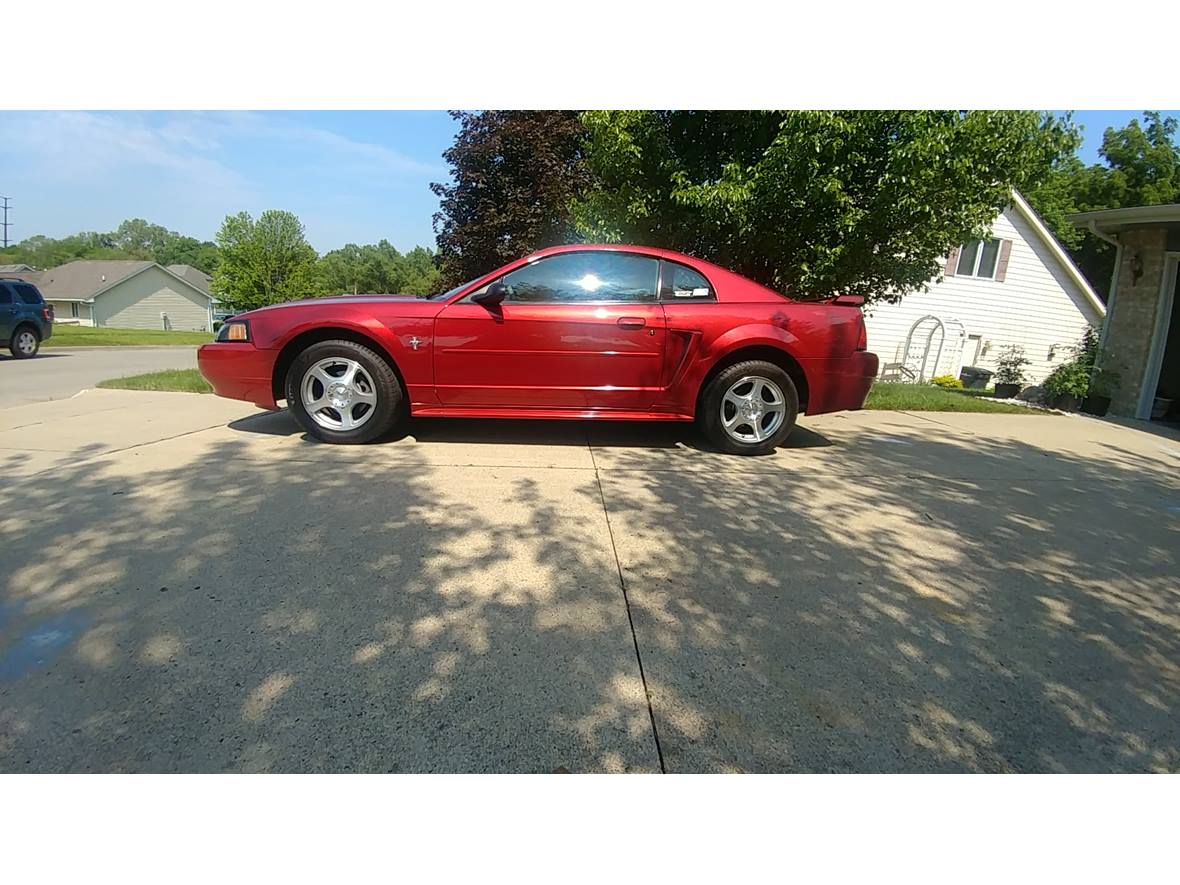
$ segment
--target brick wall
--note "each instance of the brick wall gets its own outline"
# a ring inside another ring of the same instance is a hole
[[[1131,230],[1121,233],[1122,256],[1118,273],[1116,296],[1107,320],[1106,349],[1104,364],[1119,372],[1119,383],[1112,400],[1110,412],[1115,415],[1134,417],[1141,391],[1145,369],[1150,352],[1166,259],[1167,235],[1163,229]],[[1142,275],[1133,280],[1131,264],[1136,253],[1142,262]]]

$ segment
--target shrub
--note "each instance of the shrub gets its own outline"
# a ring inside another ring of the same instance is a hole
[[[1084,359],[1075,358],[1057,367],[1046,379],[1043,386],[1052,394],[1056,396],[1068,395],[1083,398],[1088,394],[1091,368]]]
[[[935,376],[931,380],[932,383],[944,389],[962,389],[964,386],[960,379],[952,375]]]
[[[1007,345],[1000,350],[997,359],[997,370],[994,380],[996,384],[1021,384],[1024,380],[1024,367],[1030,364],[1030,360],[1026,358],[1024,348],[1018,345]]]
[[[1078,344],[1072,348],[1073,356],[1066,362],[1054,369],[1044,383],[1045,389],[1055,396],[1068,395],[1083,399],[1089,395],[1092,383],[1096,393],[1109,396],[1118,383],[1118,372],[1094,367],[1102,356],[1097,333],[1091,328],[1087,328]]]

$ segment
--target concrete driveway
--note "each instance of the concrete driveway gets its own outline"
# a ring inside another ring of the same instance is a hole
[[[309,442],[286,416],[210,397],[94,390],[74,399],[0,411],[4,506],[0,517],[0,771],[1180,771],[1180,440],[1080,417],[851,413],[806,420],[788,448],[763,459],[730,458],[698,450],[692,428],[672,426],[419,421],[401,441],[356,449]]]
[[[22,404],[68,398],[107,379],[168,369],[196,368],[196,348],[172,346],[136,347],[117,346],[113,347],[43,348],[35,359],[16,360],[5,350],[0,350],[0,409]]]

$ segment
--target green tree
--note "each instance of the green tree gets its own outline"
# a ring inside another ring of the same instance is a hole
[[[189,264],[211,274],[216,268],[220,259],[217,247],[213,242],[202,242],[141,219],[130,219],[121,223],[116,230],[108,233],[85,232],[58,239],[40,235],[28,238],[0,254],[0,263],[24,263],[41,270],[79,259],[127,259],[152,260],[166,266],[170,264]]]
[[[212,291],[234,309],[244,310],[317,294],[319,289],[316,277],[316,252],[306,241],[303,226],[295,214],[281,210],[267,210],[255,221],[246,211],[227,217],[217,233],[216,241],[221,253],[221,263],[213,275]]]
[[[476,113],[451,112],[461,124],[454,145],[442,154],[451,167],[451,184],[432,183],[431,189],[440,199],[440,211],[433,217],[443,286],[449,287],[486,272],[514,258],[544,246],[578,241],[569,206],[586,182],[586,174],[580,158],[585,132],[577,113],[565,111],[484,111]]]
[[[165,248],[154,256],[154,260],[163,265],[180,264],[187,264],[212,275],[219,267],[221,258],[219,249],[215,243],[208,241],[202,241],[186,236],[180,236],[168,243]]]
[[[440,291],[439,272],[434,262],[434,253],[420,246],[403,255],[385,239],[378,243],[361,246],[350,244],[327,253],[319,260],[318,271],[321,291],[326,294],[369,293],[398,293],[426,295]]]
[[[1142,121],[1132,118],[1125,127],[1105,129],[1099,153],[1101,162],[1087,166],[1075,157],[1059,165],[1042,185],[1026,194],[1030,202],[1046,220],[1095,288],[1105,299],[1113,270],[1114,250],[1110,244],[1077,228],[1064,218],[1072,212],[1180,202],[1180,147],[1176,145],[1177,121],[1156,111],[1144,111]]]
[[[434,252],[422,246],[417,246],[402,257],[402,266],[404,278],[401,290],[405,293],[423,296],[439,293],[449,287],[442,285],[442,274],[436,263]]]
[[[155,256],[161,253],[170,245],[171,241],[179,238],[179,234],[168,230],[161,225],[150,223],[143,219],[136,218],[123,221],[116,230],[105,237],[110,246],[129,256],[147,260],[157,260]]]
[[[573,205],[578,228],[587,237],[611,242],[626,241],[669,247],[718,262],[778,290],[809,299],[850,291],[872,299],[896,300],[941,273],[944,256],[953,245],[984,233],[1015,189],[1039,186],[1057,162],[1077,147],[1073,123],[1028,111],[879,111],[703,112],[595,111],[581,115],[590,135],[585,157],[595,184]]]

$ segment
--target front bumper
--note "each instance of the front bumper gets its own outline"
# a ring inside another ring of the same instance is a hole
[[[198,369],[219,396],[251,402],[262,408],[273,410],[278,408],[272,389],[272,376],[274,357],[273,352],[257,349],[252,342],[215,342],[200,346],[197,350]]]

